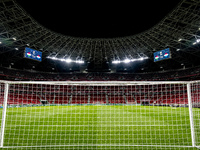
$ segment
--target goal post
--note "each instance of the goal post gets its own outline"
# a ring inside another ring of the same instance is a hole
[[[192,115],[193,130],[192,128],[190,129],[195,131],[194,132],[193,138],[194,140],[194,145],[199,148],[200,148],[200,110],[199,112],[200,108],[200,81],[192,81],[194,82],[190,82],[191,98],[191,104],[192,112],[191,110]]]
[[[1,105],[1,109],[3,106],[3,111],[0,113],[2,114],[1,127],[0,142],[0,147],[3,147],[4,136],[5,126],[6,116],[7,104],[8,92],[9,84],[7,83],[3,83],[5,84],[0,83],[0,95],[1,101],[0,99]]]
[[[189,83],[187,83],[187,92],[188,102],[189,110],[190,122],[191,134],[192,142],[192,146],[195,147],[195,140],[194,125],[193,118],[192,105],[191,90],[191,84]]]
[[[200,81],[189,82],[185,81],[180,82],[176,81],[167,81],[163,82],[159,81],[145,82],[107,81],[59,81],[55,82],[51,81],[41,82],[0,81],[0,101],[3,107],[1,110],[1,128],[0,147],[11,149],[16,147],[21,148],[43,148],[52,147],[62,149],[80,149],[76,147],[96,149],[98,148],[109,147],[112,149],[121,149],[129,147],[157,147],[174,149],[181,148],[192,148],[200,146]]]

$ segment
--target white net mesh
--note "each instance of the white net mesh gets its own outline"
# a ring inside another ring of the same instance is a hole
[[[62,83],[53,83],[49,82],[40,84],[42,83],[9,83],[4,138],[3,143],[3,147],[9,149],[102,149],[192,149],[192,145],[190,115],[188,106],[187,83],[161,83],[157,82],[139,83],[114,82],[116,84],[99,82],[89,83],[78,82]],[[194,83],[191,87],[191,93],[193,110],[195,138],[195,144],[200,146],[200,119],[199,98],[200,83]],[[0,94],[1,104],[4,100],[4,85],[2,82]]]
[[[191,84],[191,92],[192,102],[193,110],[192,108],[193,116],[194,127],[195,139],[195,144],[198,146],[200,146],[200,82],[195,83]]]

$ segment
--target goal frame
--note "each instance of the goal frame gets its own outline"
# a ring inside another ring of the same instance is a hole
[[[192,107],[191,90],[191,84],[200,82],[200,81],[6,81],[0,80],[0,83],[4,84],[4,96],[3,109],[1,126],[0,137],[0,148],[4,148],[4,136],[6,117],[7,104],[9,85],[12,84],[39,84],[58,85],[75,85],[94,86],[119,86],[138,85],[152,85],[157,84],[155,85],[164,84],[183,84],[187,85],[187,93],[189,112],[190,126],[191,132],[192,146],[182,146],[185,147],[194,147],[199,148],[199,146],[196,146],[195,139],[195,135],[193,117]],[[142,145],[145,146],[155,146],[153,145]],[[130,145],[133,146],[142,146],[140,145]],[[158,145],[161,146],[162,148],[162,145]],[[165,147],[167,146],[165,145],[164,145]],[[175,147],[177,146],[172,146]]]

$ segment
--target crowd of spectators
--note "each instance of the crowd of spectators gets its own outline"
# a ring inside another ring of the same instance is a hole
[[[154,72],[148,73],[101,73],[103,72],[81,73],[74,72],[68,73],[56,73],[31,71],[23,70],[19,70],[8,68],[6,68],[0,67],[0,80],[6,80],[17,81],[15,80],[22,81],[182,81],[199,80],[200,78],[200,67],[190,68],[191,69],[186,69],[171,71]]]

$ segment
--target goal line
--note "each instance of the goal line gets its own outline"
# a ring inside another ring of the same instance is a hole
[[[49,145],[33,146],[6,146],[2,148],[35,148],[50,147],[83,147],[86,146],[84,147],[92,146],[90,147],[94,146],[97,146],[102,147],[106,146],[121,147],[161,147],[176,148],[191,148],[194,146],[190,146],[174,145],[127,145],[111,144],[112,145],[108,144],[79,144],[75,145]],[[198,148],[197,146],[196,148]]]

